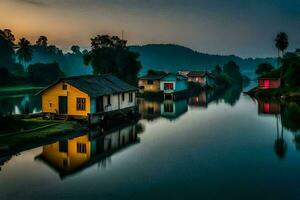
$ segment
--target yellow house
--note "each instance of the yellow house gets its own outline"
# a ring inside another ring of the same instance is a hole
[[[83,76],[74,76],[60,79],[38,93],[38,95],[42,95],[42,113],[53,113],[74,116],[86,116],[89,114],[100,113],[134,107],[136,106],[136,97],[137,87],[132,86],[112,75],[102,75],[98,76],[94,75],[87,75]]]
[[[153,72],[148,72],[148,74],[139,78],[139,88],[141,93],[146,92],[151,92],[156,93],[154,92],[159,92],[161,91],[160,86],[160,81],[166,74],[165,72],[157,71],[151,71]]]

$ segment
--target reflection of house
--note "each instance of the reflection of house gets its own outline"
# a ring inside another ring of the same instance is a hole
[[[258,113],[261,114],[269,114],[273,115],[280,114],[281,112],[281,107],[280,103],[270,102],[264,102],[260,100],[258,100]]]
[[[212,74],[207,71],[190,71],[187,75],[188,79],[188,83],[189,82],[197,83],[204,87],[207,86],[212,86],[214,83],[214,79],[212,75]]]
[[[139,83],[138,83],[140,91],[141,92],[159,92],[161,91],[160,86],[160,81],[166,74],[165,72],[157,71],[151,71],[153,72],[148,72],[148,74],[139,78]]]
[[[150,101],[143,99],[139,99],[139,112],[141,115],[141,117],[142,119],[153,120],[159,117],[160,117],[161,110],[160,103],[156,101]]]
[[[94,75],[87,75],[85,76],[77,76],[65,78],[62,78],[38,93],[42,96],[42,112],[47,113],[56,113],[75,116],[86,116],[90,113],[99,113],[124,109],[136,106],[135,99],[137,89],[114,76],[110,75],[92,76]]]
[[[198,94],[200,95],[190,97],[189,100],[189,105],[191,106],[198,107],[202,107],[206,108],[208,103],[207,100],[207,93],[204,91],[202,91]]]
[[[97,136],[93,136],[94,133],[92,133],[71,139],[60,141],[53,144],[43,146],[43,153],[36,157],[39,160],[44,162],[58,172],[63,179],[65,176],[73,174],[82,170],[96,163],[99,163],[118,151],[132,144],[139,142],[137,135],[138,129],[136,124],[120,128],[116,128],[112,130],[106,134],[96,134]]]
[[[186,99],[182,99],[182,100],[175,101],[171,100],[165,100],[161,105],[161,116],[168,119],[172,120],[177,118],[179,117],[188,111],[187,101]]]

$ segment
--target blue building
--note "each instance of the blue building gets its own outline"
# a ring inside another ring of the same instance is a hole
[[[178,74],[172,73],[170,73],[161,78],[160,83],[160,90],[163,91],[165,97],[168,96],[172,96],[182,94],[186,92],[188,88],[187,78],[185,76]]]

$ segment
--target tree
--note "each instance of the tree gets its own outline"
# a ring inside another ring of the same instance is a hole
[[[15,39],[13,33],[8,29],[1,30],[0,28],[0,67],[3,67],[9,69],[15,62],[14,42]]]
[[[76,45],[73,45],[71,48],[71,50],[73,53],[74,54],[81,54],[80,47]]]
[[[221,66],[217,65],[216,65],[212,71],[213,73],[217,75],[217,74],[221,74],[222,73],[222,69]]]
[[[223,66],[223,72],[229,76],[232,80],[232,81],[241,83],[242,81],[243,83],[243,78],[241,72],[240,74],[240,69],[238,65],[235,62],[231,61],[229,62]]]
[[[133,84],[137,84],[137,75],[141,68],[141,64],[138,60],[139,54],[130,51],[126,45],[127,41],[121,39],[116,36],[111,37],[107,35],[99,35],[91,39],[91,45],[92,49],[88,52],[85,52],[83,57],[84,61],[84,64],[92,66],[94,74],[109,74],[107,73],[113,74],[123,80]]]
[[[30,42],[26,39],[25,38],[21,38],[19,42],[18,43],[18,49],[16,53],[20,62],[21,60],[24,67],[25,71],[27,71],[26,64],[26,62],[28,62],[32,60],[32,51]]]
[[[282,64],[281,71],[283,82],[286,86],[293,87],[299,87],[300,85],[300,55],[296,53],[286,53],[283,58],[282,60]]]
[[[275,39],[275,45],[278,50],[278,63],[279,65],[280,56],[280,52],[283,57],[284,53],[284,52],[287,48],[289,44],[288,40],[288,36],[285,32],[282,32],[278,33]]]
[[[56,62],[52,62],[54,63],[45,63],[47,64],[42,63],[38,63],[30,65],[29,64],[28,71],[28,79],[31,81],[29,82],[40,84],[49,84],[58,79],[59,78],[64,76],[64,74],[59,67],[59,64]]]
[[[40,36],[36,42],[37,47],[38,46],[41,46],[46,47],[48,44],[48,38],[45,36]]]
[[[259,75],[263,75],[263,74],[271,72],[274,68],[270,63],[262,63],[258,65],[256,70],[256,74]]]

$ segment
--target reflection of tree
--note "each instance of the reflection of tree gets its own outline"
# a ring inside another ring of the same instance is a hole
[[[294,103],[290,103],[284,106],[284,108],[281,113],[282,122],[282,126],[293,132],[294,136],[294,141],[297,149],[300,149],[300,107],[299,103],[293,102]]]
[[[236,104],[240,97],[240,95],[242,91],[242,85],[234,85],[234,86],[226,88],[225,90],[224,88],[216,89],[214,92],[214,101],[218,102],[223,99],[225,103],[230,104],[228,105],[234,106]]]
[[[284,106],[284,109],[283,109],[281,114],[282,118],[282,123],[284,127],[293,132],[296,132],[300,130],[300,106],[298,103],[292,102],[294,103],[289,103],[289,104]]]
[[[287,148],[287,146],[284,140],[283,133],[283,126],[281,126],[281,131],[279,131],[278,118],[279,118],[277,114],[276,116],[277,128],[277,135],[274,146],[274,149],[278,157],[279,158],[281,159],[285,157],[286,152]]]

